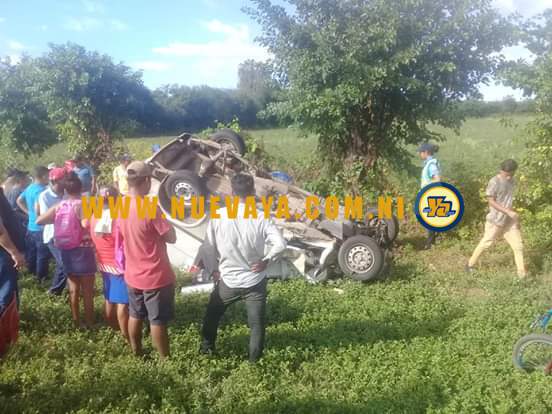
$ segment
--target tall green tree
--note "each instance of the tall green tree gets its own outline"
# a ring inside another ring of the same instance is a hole
[[[265,107],[272,99],[277,88],[277,84],[272,75],[272,66],[267,62],[261,62],[249,59],[240,64],[238,68],[238,91],[254,100],[261,109]]]
[[[97,165],[111,153],[113,142],[122,137],[140,121],[146,118],[148,110],[153,103],[150,91],[143,85],[141,72],[134,71],[122,63],[115,63],[110,56],[87,50],[76,44],[69,43],[61,45],[50,45],[50,51],[36,60],[40,73],[40,86],[42,98],[46,105],[51,119],[56,125],[62,138],[72,151],[84,152],[90,155],[92,162]]]
[[[254,6],[244,10],[261,24],[263,32],[258,40],[273,53],[277,77],[287,90],[287,99],[273,106],[273,112],[291,117],[303,128],[318,135],[321,153],[338,168],[356,163],[364,173],[376,166],[379,158],[405,161],[405,144],[415,144],[436,136],[427,128],[431,123],[453,128],[460,126],[462,118],[455,105],[461,99],[480,96],[478,85],[489,81],[501,59],[497,52],[514,41],[511,23],[496,11],[488,0],[285,0],[289,7],[278,6],[270,0],[252,0]]]
[[[12,64],[9,58],[0,59],[0,146],[3,154],[8,154],[14,152],[26,155],[40,152],[56,141],[57,135],[49,119],[47,110],[37,90],[37,83],[38,73],[32,59],[24,56],[18,64]]]
[[[552,246],[552,173],[552,9],[548,9],[542,14],[524,24],[524,42],[528,48],[534,55],[534,60],[530,62],[522,60],[506,65],[503,74],[507,83],[511,86],[523,89],[525,95],[534,97],[537,110],[535,119],[528,126],[527,152],[522,165],[522,190],[521,194],[523,204],[534,216],[532,222],[541,227],[537,233]]]

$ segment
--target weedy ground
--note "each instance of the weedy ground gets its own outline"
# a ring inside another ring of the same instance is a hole
[[[515,371],[510,360],[513,343],[527,331],[531,318],[551,304],[552,261],[550,252],[541,250],[537,242],[527,244],[532,281],[519,283],[515,277],[512,254],[502,242],[484,257],[476,274],[465,274],[462,268],[480,236],[469,233],[444,235],[432,251],[421,251],[423,232],[410,218],[406,221],[394,251],[394,262],[385,279],[368,284],[336,279],[322,285],[310,285],[301,279],[270,284],[266,354],[256,366],[246,362],[248,334],[243,304],[229,308],[220,331],[217,357],[198,356],[200,325],[208,296],[177,297],[176,319],[170,328],[172,357],[163,363],[157,360],[149,338],[145,339],[147,354],[143,359],[134,358],[118,334],[103,326],[89,332],[73,331],[66,297],[52,298],[30,277],[24,274],[21,281],[21,339],[0,366],[0,405],[2,413],[35,412],[84,412],[305,413],[437,413],[551,413],[550,387],[552,379],[539,373],[525,374]],[[440,153],[444,166],[460,160],[470,166],[474,174],[487,179],[501,158],[520,155],[524,143],[517,141],[515,130],[501,126],[497,119],[471,120],[458,137],[451,136]],[[254,131],[275,156],[286,157],[290,164],[313,149],[314,138],[300,139],[289,130]],[[96,299],[97,318],[101,318],[102,301],[99,293]],[[151,141],[144,139],[130,143],[145,146]],[[179,285],[189,282],[184,275],[180,275]],[[476,211],[473,216],[484,216],[485,211]]]

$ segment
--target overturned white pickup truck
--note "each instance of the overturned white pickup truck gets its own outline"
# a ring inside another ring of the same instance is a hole
[[[293,213],[289,219],[277,219],[272,216],[287,242],[287,248],[279,261],[269,268],[269,276],[283,278],[301,275],[314,282],[324,281],[333,273],[340,271],[347,276],[360,281],[365,281],[377,278],[383,271],[388,249],[397,236],[400,227],[396,218],[380,219],[373,209],[366,210],[363,220],[346,220],[341,207],[337,220],[331,220],[324,216],[324,200],[320,198],[320,216],[314,220],[308,219],[305,213],[306,198],[312,194],[292,184],[275,178],[270,174],[255,167],[244,158],[245,146],[243,139],[232,130],[224,129],[205,139],[187,133],[181,134],[146,161],[153,167],[152,195],[158,195],[160,207],[177,229],[177,243],[169,246],[169,255],[173,265],[186,270],[205,252],[201,251],[209,213],[198,219],[191,218],[191,214],[185,214],[182,220],[171,216],[171,199],[183,197],[186,206],[193,197],[205,196],[207,213],[209,208],[208,202],[210,194],[223,198],[231,194],[230,178],[236,173],[247,172],[254,176],[257,196],[261,198],[287,196],[289,208]],[[203,280],[209,280],[211,266],[207,266],[207,272],[203,276]],[[204,262],[216,262],[216,257],[204,258]]]

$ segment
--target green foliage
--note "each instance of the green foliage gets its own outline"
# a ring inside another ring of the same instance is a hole
[[[66,298],[50,298],[29,276],[23,277],[21,294],[22,330],[18,344],[2,363],[0,381],[0,405],[5,412],[91,413],[104,412],[213,413],[363,413],[402,412],[409,413],[508,412],[550,412],[549,379],[538,373],[530,375],[514,372],[510,355],[512,344],[526,332],[528,323],[550,298],[546,280],[520,289],[506,269],[512,264],[498,252],[491,254],[494,270],[485,269],[477,277],[467,276],[458,269],[467,246],[441,247],[434,255],[406,250],[397,257],[390,280],[368,285],[338,280],[325,286],[312,286],[301,280],[271,283],[269,287],[267,345],[264,357],[256,366],[246,362],[248,332],[243,302],[230,307],[222,323],[218,341],[218,356],[209,358],[198,355],[200,325],[208,296],[176,297],[176,319],[169,328],[172,358],[158,363],[148,335],[144,335],[146,358],[134,358],[120,336],[104,326],[92,332],[77,332],[72,329]],[[96,297],[96,317],[102,317],[102,297]]]
[[[153,103],[148,89],[143,85],[140,72],[134,72],[126,65],[114,63],[111,57],[87,50],[75,44],[68,43],[63,45],[50,45],[50,51],[38,59],[36,64],[40,72],[40,89],[50,117],[57,127],[63,140],[67,143],[69,151],[87,153],[95,166],[100,165],[112,152],[113,141],[121,138],[133,130]]]
[[[197,86],[191,87],[180,85],[164,85],[153,92],[156,102],[160,105],[164,112],[161,117],[163,124],[158,131],[186,131],[195,132],[212,127],[217,120],[224,123],[230,123],[234,117],[238,117],[244,126],[253,127],[258,125],[257,112],[263,108],[263,103],[256,101],[256,97],[239,90],[222,89],[205,86]]]
[[[402,166],[409,158],[404,146],[437,137],[429,127],[431,123],[455,129],[460,125],[461,117],[455,103],[464,98],[479,97],[478,84],[487,81],[501,59],[496,53],[513,41],[512,25],[493,8],[489,0],[369,0],[333,1],[287,0],[293,9],[293,13],[269,0],[253,0],[255,7],[245,10],[263,26],[263,33],[259,41],[273,53],[278,78],[286,89],[285,100],[271,106],[274,114],[292,117],[300,127],[318,135],[321,153],[335,170],[356,168],[359,161],[370,170],[381,156]],[[369,181],[370,173],[364,171],[352,175]]]
[[[528,48],[536,55],[535,60],[531,63],[520,61],[509,65],[504,68],[504,75],[510,85],[521,88],[529,95],[534,95],[537,108],[537,117],[528,125],[527,132],[528,138],[526,156],[523,163],[520,180],[522,185],[523,191],[521,195],[523,205],[528,211],[527,215],[531,220],[533,230],[532,235],[535,243],[552,246],[552,235],[550,231],[552,227],[552,188],[550,184],[552,180],[552,32],[552,9],[549,9],[533,20],[528,21],[525,25],[524,39]]]
[[[458,103],[458,110],[466,117],[476,117],[481,118],[495,115],[496,116],[506,116],[516,114],[534,114],[536,110],[535,100],[529,99],[521,101],[517,101],[512,97],[507,97],[500,101],[487,101],[470,99]]]
[[[238,70],[238,91],[246,96],[250,97],[255,101],[259,108],[264,108],[266,105],[274,100],[274,95],[278,89],[278,85],[272,76],[272,66],[267,62],[260,62],[249,59],[240,64]]]
[[[39,97],[36,80],[38,75],[30,57],[24,57],[20,63],[13,65],[8,59],[0,61],[0,147],[3,154],[18,154],[27,155],[41,152],[56,141],[56,134],[50,123],[46,109]],[[11,161],[8,157],[2,157],[3,168]]]

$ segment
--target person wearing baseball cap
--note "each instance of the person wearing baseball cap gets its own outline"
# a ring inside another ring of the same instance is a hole
[[[166,243],[174,244],[176,240],[175,229],[161,214],[158,209],[154,218],[146,217],[139,217],[137,209],[137,198],[146,197],[151,189],[152,168],[142,161],[132,161],[127,168],[127,178],[129,186],[130,207],[128,217],[118,219],[118,225],[124,248],[125,260],[124,278],[128,288],[129,310],[129,338],[133,352],[137,355],[142,354],[142,328],[143,320],[147,318],[150,324],[152,341],[161,358],[169,357],[169,342],[167,325],[174,315],[175,276],[168,257]]]
[[[67,171],[63,168],[57,167],[49,171],[49,187],[38,196],[38,216],[44,213],[51,207],[62,201],[64,196],[64,181]],[[43,242],[48,248],[56,264],[55,271],[51,286],[48,293],[54,295],[61,295],[66,285],[67,276],[64,271],[60,251],[54,244],[53,235],[54,237],[54,224],[45,224],[43,231]]]
[[[125,152],[119,159],[120,163],[113,171],[113,185],[122,195],[126,195],[128,192],[127,169],[128,165],[131,163],[132,159],[131,155]]]

